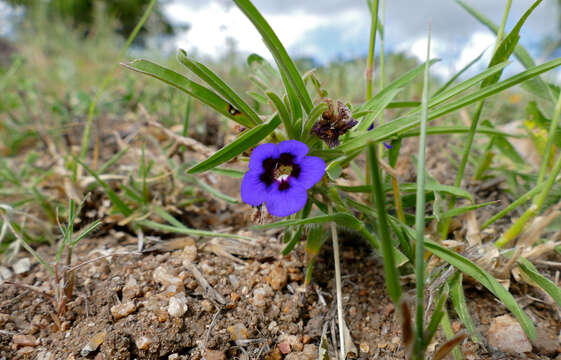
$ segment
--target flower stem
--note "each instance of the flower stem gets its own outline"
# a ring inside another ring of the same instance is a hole
[[[340,261],[340,256],[338,238],[335,222],[331,222],[331,230],[333,246],[335,269],[336,294],[338,318],[339,330],[341,357],[344,360],[346,357],[344,330],[345,325],[344,324],[343,303],[342,294],[341,278]],[[328,202],[328,207],[329,213],[332,213],[332,207]]]
[[[366,101],[372,97],[373,89],[373,74],[375,54],[375,49],[376,35],[378,15],[378,8],[379,0],[372,0],[367,0],[367,2],[370,6],[371,1],[374,1],[370,9],[371,13],[371,27],[369,49],[367,60],[366,75]]]

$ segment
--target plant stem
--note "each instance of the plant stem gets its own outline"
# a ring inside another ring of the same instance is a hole
[[[367,2],[373,1],[371,9],[371,27],[369,49],[367,60],[366,75],[366,101],[372,97],[373,89],[373,82],[372,84],[373,76],[375,53],[375,46],[377,26],[378,14],[378,10],[379,0],[367,0]]]
[[[427,128],[428,106],[429,76],[430,45],[431,35],[430,24],[427,42],[427,60],[425,64],[422,103],[420,131],[417,170],[416,216],[415,226],[416,230],[415,259],[416,289],[416,318],[415,337],[413,355],[414,359],[424,359],[424,327],[423,323],[424,319],[424,286],[425,278],[424,273],[425,269],[424,258],[424,229],[425,225],[424,221],[425,205],[425,153]]]
[[[335,221],[330,223],[332,237],[334,258],[335,270],[336,293],[337,303],[337,311],[338,315],[339,331],[341,355],[341,359],[345,360],[346,356],[344,330],[343,298],[342,300],[342,296],[341,276],[340,263],[340,254],[339,249],[338,236]],[[329,213],[333,213],[332,208],[330,203],[328,203],[328,209]]]

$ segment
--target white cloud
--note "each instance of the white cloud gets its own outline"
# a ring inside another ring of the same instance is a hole
[[[208,2],[207,6],[195,8],[183,3],[174,2],[165,7],[165,12],[174,21],[190,23],[190,29],[185,33],[178,36],[176,40],[177,46],[188,51],[196,49],[198,53],[211,56],[221,56],[227,49],[227,38],[234,39],[239,50],[246,52],[254,52],[270,59],[269,51],[263,43],[260,35],[248,19],[236,7],[225,7],[215,2]],[[297,12],[292,14],[267,14],[267,20],[286,48],[300,41],[306,32],[323,24],[325,20],[321,17]]]

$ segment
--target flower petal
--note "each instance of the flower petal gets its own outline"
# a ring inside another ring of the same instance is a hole
[[[249,166],[250,171],[256,171],[260,173],[263,171],[262,162],[268,158],[278,158],[278,152],[277,145],[271,143],[267,143],[258,146],[253,150],[250,157]]]
[[[305,157],[309,150],[308,146],[304,143],[297,140],[286,140],[281,142],[277,146],[279,155],[283,153],[291,153],[294,157],[294,161],[297,162],[301,160],[301,159]]]
[[[275,216],[282,217],[290,215],[295,213],[302,209],[305,205],[307,200],[307,193],[304,188],[296,184],[292,185],[287,189],[282,191],[278,190],[278,184],[274,184],[270,192],[266,201],[266,205],[269,213]]]
[[[260,180],[260,172],[251,170],[244,175],[241,185],[241,195],[242,201],[250,205],[254,206],[261,205],[267,199],[269,191],[265,183]]]
[[[290,182],[301,186],[306,189],[310,188],[320,181],[324,174],[326,166],[324,160],[318,157],[311,156],[307,156],[298,163],[300,167],[300,172],[297,178],[291,178]]]

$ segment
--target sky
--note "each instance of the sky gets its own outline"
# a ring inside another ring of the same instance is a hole
[[[453,0],[385,0],[385,51],[403,51],[420,59],[425,58],[428,27],[430,22],[432,28],[431,57],[438,57],[442,60],[434,69],[438,75],[446,77],[456,72],[487,48],[486,57],[490,57],[495,37]],[[313,57],[320,63],[327,63],[338,58],[348,59],[367,54],[370,28],[370,14],[365,0],[324,0],[320,1],[302,0],[253,0],[254,4],[267,20],[291,55]],[[190,30],[179,33],[175,40],[175,46],[203,55],[220,56],[228,50],[227,39],[234,40],[238,49],[247,53],[255,52],[267,58],[271,58],[258,33],[247,19],[233,4],[232,0],[169,0],[163,9],[172,21],[179,24],[190,24]],[[539,64],[545,60],[539,58],[542,41],[546,37],[559,36],[558,20],[559,16],[555,0],[544,0],[529,17],[521,33],[521,43],[528,48]],[[473,7],[497,23],[501,22],[506,0],[465,0]],[[507,27],[508,31],[533,2],[529,0],[513,0]],[[518,71],[517,64],[511,70]]]

